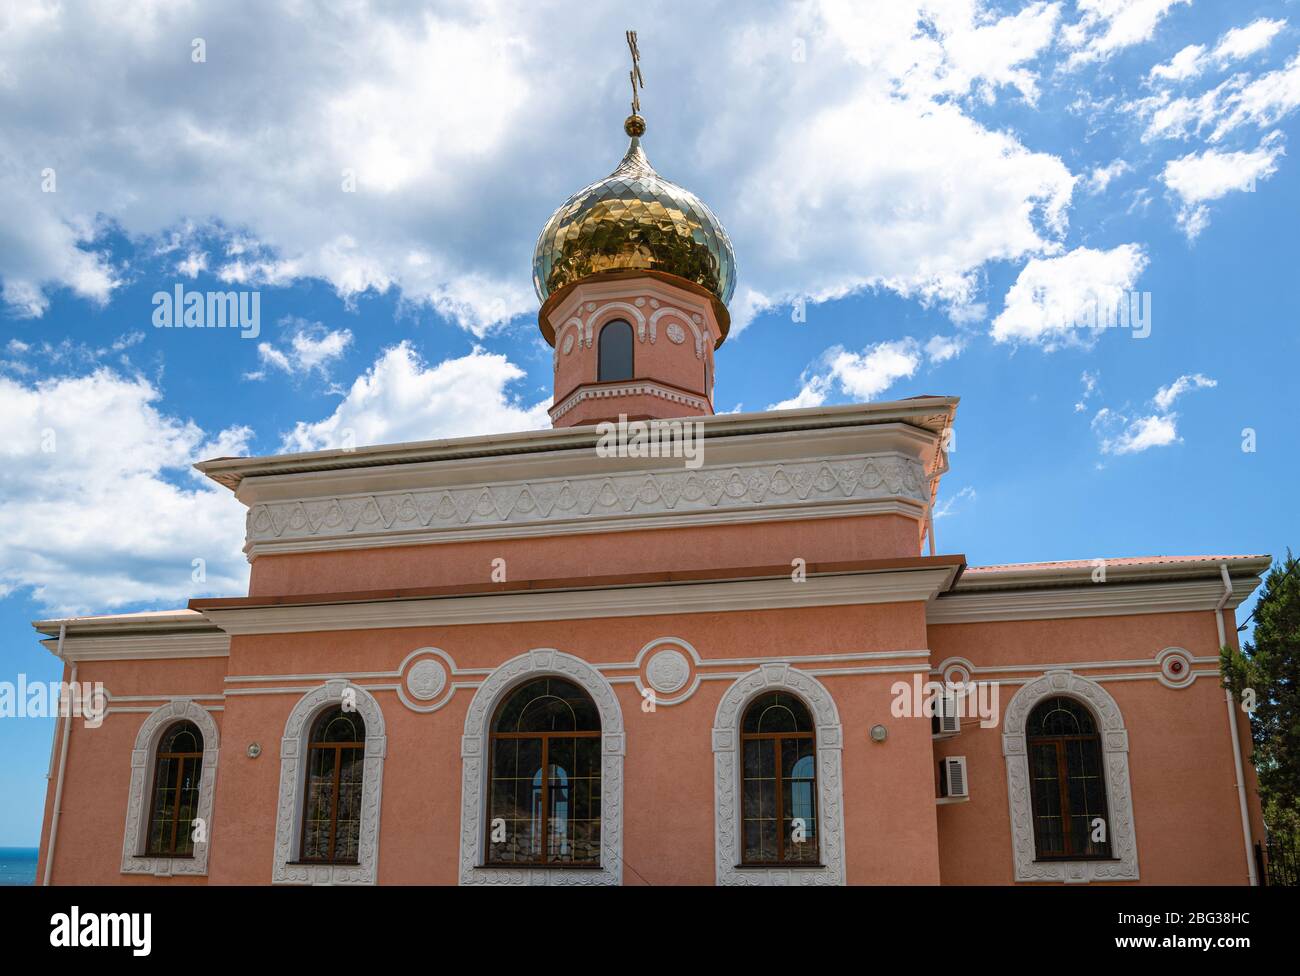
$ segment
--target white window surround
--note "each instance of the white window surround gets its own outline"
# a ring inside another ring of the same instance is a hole
[[[621,709],[612,686],[594,667],[576,657],[549,647],[530,650],[496,668],[477,690],[466,714],[462,744],[462,780],[459,882],[463,885],[620,885],[623,879],[623,778],[625,739]],[[589,694],[600,713],[602,740],[601,799],[601,861],[599,869],[543,868],[486,866],[484,852],[487,794],[484,766],[489,760],[490,722],[500,701],[524,681],[551,675],[572,681]]]
[[[1118,705],[1100,684],[1068,670],[1048,670],[1040,677],[1022,686],[1009,702],[1004,716],[1003,749],[1006,765],[1015,881],[1086,883],[1092,881],[1137,881],[1139,877],[1128,760],[1128,737]],[[1036,861],[1025,728],[1029,714],[1041,700],[1058,695],[1075,698],[1089,708],[1097,722],[1105,774],[1110,838],[1114,860]]]
[[[156,752],[163,734],[176,722],[189,721],[195,724],[203,736],[202,772],[196,818],[205,822],[210,840],[219,744],[219,729],[208,711],[189,698],[176,698],[152,711],[145,719],[137,735],[131,756],[131,772],[121,869],[122,874],[149,874],[159,877],[178,875],[207,875],[210,842],[195,843],[193,857],[176,857],[141,855],[145,848],[151,810],[150,800],[156,767]]]
[[[376,699],[364,688],[342,679],[332,679],[302,697],[289,714],[281,744],[281,768],[276,823],[272,882],[278,884],[372,885],[376,883],[383,765],[386,754],[386,732],[382,712]],[[357,865],[305,864],[294,863],[299,856],[308,740],[315,719],[326,709],[342,702],[348,689],[354,694],[355,706],[366,726],[358,861]]]
[[[845,883],[841,754],[843,738],[839,715],[831,694],[815,677],[784,663],[763,664],[735,681],[721,698],[713,723],[712,742],[715,764],[715,847],[717,885],[839,885]],[[811,709],[816,727],[818,802],[818,833],[822,867],[741,868],[741,782],[738,753],[742,718],[747,705],[758,695],[775,690],[786,691],[800,698]]]

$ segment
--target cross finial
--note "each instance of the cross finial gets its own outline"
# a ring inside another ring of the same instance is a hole
[[[625,131],[630,135],[635,137],[645,133],[645,121],[640,117],[639,89],[644,89],[644,83],[640,67],[640,59],[637,41],[637,35],[635,31],[625,31],[626,39],[632,57],[632,67],[629,75],[632,92],[632,98],[631,102],[632,114],[625,122]]]

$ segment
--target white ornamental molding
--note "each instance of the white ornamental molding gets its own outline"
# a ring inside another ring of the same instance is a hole
[[[382,712],[376,699],[364,688],[342,679],[333,679],[302,697],[290,712],[281,745],[281,768],[277,810],[272,882],[278,884],[372,885],[376,883],[383,765],[386,754],[386,730]],[[366,726],[358,862],[354,865],[308,864],[298,863],[304,799],[307,745],[313,722],[325,709],[343,702],[346,690],[353,692],[356,709]]]
[[[551,648],[534,649],[499,666],[486,678],[474,696],[466,715],[462,745],[462,783],[459,881],[463,885],[621,885],[623,873],[623,793],[625,738],[622,716],[615,692],[605,677],[583,660]],[[549,674],[574,682],[590,696],[600,715],[602,739],[601,808],[601,863],[598,869],[485,866],[485,842],[487,793],[484,766],[489,760],[489,725],[500,701],[523,681]]]
[[[832,695],[815,677],[784,663],[763,664],[731,684],[718,706],[712,730],[712,745],[715,762],[715,844],[716,884],[752,886],[777,885],[841,885],[845,883],[841,753],[843,744],[842,727]],[[759,694],[780,689],[800,698],[810,708],[816,728],[818,807],[818,838],[822,863],[818,866],[792,866],[788,868],[741,868],[741,818],[740,729],[745,707]]]
[[[651,381],[636,381],[616,387],[610,386],[582,387],[567,397],[559,404],[551,407],[548,412],[554,422],[582,402],[589,399],[600,399],[641,395],[650,396],[685,405],[700,413],[706,414],[710,412],[709,405],[706,400]]]
[[[1007,774],[1015,881],[1081,883],[1096,881],[1135,881],[1139,879],[1137,850],[1128,761],[1128,737],[1118,705],[1100,684],[1067,670],[1051,670],[1023,686],[1009,702],[1004,717],[1003,749]],[[1025,728],[1028,716],[1041,700],[1058,695],[1078,699],[1093,714],[1099,731],[1105,772],[1109,818],[1108,829],[1114,858],[1106,860],[1036,861]]]
[[[628,516],[684,515],[756,508],[772,509],[900,498],[924,505],[927,498],[922,464],[901,454],[889,453],[783,463],[757,463],[646,472],[473,485],[459,488],[355,494],[255,504],[248,513],[248,545],[327,539],[343,539],[499,527],[512,527]]]
[[[131,755],[131,771],[121,870],[122,874],[149,874],[160,878],[176,875],[196,876],[207,875],[210,841],[195,842],[192,857],[171,857],[143,854],[146,844],[157,749],[163,735],[173,724],[183,721],[193,722],[203,736],[202,770],[196,818],[205,824],[210,840],[220,735],[216,723],[208,711],[190,699],[177,698],[156,709],[147,716],[137,735]]]

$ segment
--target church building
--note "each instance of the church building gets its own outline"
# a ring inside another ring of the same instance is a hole
[[[640,143],[647,125],[633,107],[626,155],[610,175],[572,194],[542,228],[533,263],[541,335],[553,349],[551,429],[249,458],[216,458],[197,467],[246,506],[247,595],[191,600],[185,609],[37,621],[35,626],[71,684],[103,683],[107,706],[100,722],[62,718],[55,728],[37,879],[50,884],[813,884],[1255,884],[1253,841],[1264,836],[1245,716],[1219,683],[1218,648],[1235,640],[1235,611],[1270,565],[1267,556],[1166,556],[980,566],[937,548],[932,518],[959,402],[954,396],[715,415],[714,378],[727,339],[737,262],[722,223],[697,196],[657,174]]]

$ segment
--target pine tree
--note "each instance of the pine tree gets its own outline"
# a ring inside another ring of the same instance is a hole
[[[1220,651],[1224,683],[1248,708],[1253,703],[1250,722],[1261,797],[1271,831],[1293,834],[1300,819],[1300,561],[1288,551],[1285,561],[1271,568],[1254,612],[1256,624],[1252,638],[1240,652],[1226,646]]]

